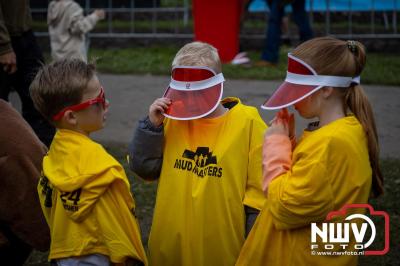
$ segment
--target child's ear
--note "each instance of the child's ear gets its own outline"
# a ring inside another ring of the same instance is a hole
[[[331,87],[325,87],[321,89],[321,93],[323,97],[323,98],[327,99],[328,98],[332,95],[334,89]]]
[[[64,118],[66,122],[72,125],[77,125],[77,117],[75,113],[76,112],[70,111],[72,110],[67,110],[64,114]]]

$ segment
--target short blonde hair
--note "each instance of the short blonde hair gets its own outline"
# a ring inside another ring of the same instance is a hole
[[[178,51],[172,63],[172,67],[179,66],[199,66],[208,67],[214,70],[217,74],[222,72],[222,68],[220,59],[218,53],[217,49],[211,45],[207,43],[201,42],[195,41],[197,42],[192,42],[185,45]]]

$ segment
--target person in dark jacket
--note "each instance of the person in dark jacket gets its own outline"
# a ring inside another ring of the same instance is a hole
[[[43,56],[31,28],[32,20],[29,5],[29,0],[0,0],[0,99],[8,101],[9,92],[13,89],[18,93],[22,103],[22,115],[30,125],[43,143],[49,146],[56,130],[44,119],[34,107],[32,100],[29,93],[29,86],[36,74],[38,69],[44,62]]]
[[[0,265],[22,265],[28,257],[33,248],[43,251],[49,249],[50,239],[49,229],[41,210],[37,193],[37,187],[42,165],[42,159],[48,150],[45,146],[36,136],[31,128],[14,108],[8,103],[0,99],[0,119],[1,123],[0,138],[0,232]]]

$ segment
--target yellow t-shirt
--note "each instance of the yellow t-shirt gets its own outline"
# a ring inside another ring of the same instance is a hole
[[[139,226],[134,214],[135,203],[130,191],[130,184],[121,165],[98,144],[82,134],[68,130],[58,130],[51,145],[50,149],[43,161],[43,173],[38,186],[38,192],[43,211],[50,228],[51,240],[49,259],[65,258],[92,254],[97,253],[108,256],[113,263],[121,263],[130,258],[142,261],[146,266],[147,260],[141,241]]]
[[[311,256],[311,223],[323,222],[330,211],[339,210],[346,204],[355,203],[367,203],[371,188],[372,176],[368,153],[367,140],[362,126],[354,116],[349,116],[335,121],[314,131],[305,131],[293,153],[291,170],[284,174],[273,179],[269,185],[267,201],[245,243],[242,249],[237,265],[250,265],[254,266],[269,265],[302,266],[319,265],[323,266],[336,265],[357,265],[357,256],[344,255],[340,256]],[[346,217],[336,217],[335,222],[341,221]],[[353,210],[362,214],[363,210]]]
[[[227,112],[218,118],[181,121],[167,119],[164,123],[164,144],[163,163],[158,188],[156,204],[149,242],[149,257],[150,265],[188,265],[192,266],[201,265],[233,265],[238,257],[245,235],[245,218],[244,205],[259,209],[263,206],[265,199],[261,187],[262,172],[261,159],[262,142],[266,126],[260,117],[257,110],[253,107],[244,106],[238,99],[229,98],[221,102],[227,104],[237,103]]]

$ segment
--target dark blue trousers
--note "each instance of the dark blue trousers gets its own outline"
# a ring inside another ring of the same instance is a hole
[[[285,15],[284,10],[284,6],[280,0],[267,1],[270,8],[270,13],[268,21],[268,27],[266,32],[266,36],[263,53],[262,54],[262,59],[273,63],[277,63],[279,58],[279,47],[281,43],[281,25],[283,16]],[[301,42],[305,41],[313,37],[313,32],[310,25],[307,13],[305,10],[305,0],[295,0],[291,3],[292,7],[292,17],[299,29],[299,33]]]

